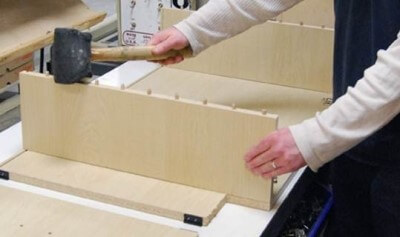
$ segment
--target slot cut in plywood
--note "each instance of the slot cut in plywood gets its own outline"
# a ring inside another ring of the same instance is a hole
[[[65,86],[54,84],[53,77],[35,73],[24,72],[20,74],[21,88],[21,108],[24,148],[28,150],[154,178],[227,194],[230,201],[243,205],[265,209],[270,209],[272,181],[253,176],[244,166],[243,156],[247,150],[267,134],[275,130],[277,125],[277,116],[249,110],[235,109],[226,106],[181,99],[129,90],[120,90],[102,86],[77,84]]]
[[[207,49],[194,58],[187,59],[183,62],[172,67],[180,69],[249,80],[318,91],[321,92],[331,93],[332,87],[333,45],[333,30],[327,29],[274,22],[266,22],[266,23],[256,26],[230,39],[224,41]],[[171,9],[164,9],[162,17],[162,26],[164,29],[184,19],[190,15],[190,11],[179,11]]]
[[[91,10],[79,0],[65,0],[61,1],[47,0],[24,1],[6,0],[1,0],[0,5],[0,64],[5,63],[50,44],[53,40],[53,30],[57,27],[73,27],[79,29],[85,29],[103,20],[106,13],[99,13]]]
[[[48,236],[68,237],[72,236],[77,237],[81,237],[94,236],[98,237],[119,236],[132,236],[136,237],[149,236],[182,237],[196,237],[196,233],[136,219],[70,203],[6,187],[0,186],[0,228],[2,237]]]
[[[226,194],[209,191],[167,182],[109,169],[41,154],[29,151],[27,151],[2,166],[1,170],[9,172],[10,179],[16,181],[71,194],[133,209],[184,221],[184,215],[187,214],[202,218],[202,224],[207,225],[222,207],[225,203]]]
[[[316,112],[326,109],[329,105],[323,104],[323,98],[331,98],[331,94],[314,91],[276,85],[220,76],[188,71],[167,67],[163,67],[152,73],[130,87],[131,89],[144,91],[149,87],[156,93],[172,96],[179,95],[180,97],[199,101],[207,98],[208,102],[230,106],[235,105],[236,108],[240,108],[258,111],[265,109],[270,113],[279,114],[279,127],[286,127],[298,123],[315,115]]]

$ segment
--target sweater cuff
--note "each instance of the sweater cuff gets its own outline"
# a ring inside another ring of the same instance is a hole
[[[310,137],[311,133],[310,128],[307,128],[306,123],[311,123],[316,121],[311,120],[307,120],[300,124],[294,125],[289,127],[290,130],[297,146],[308,166],[315,172],[319,171],[317,170],[326,162],[324,162],[316,156],[311,145]]]
[[[198,39],[197,38],[194,34],[191,28],[186,22],[185,20],[178,23],[173,26],[174,27],[180,31],[187,39],[193,52],[193,56],[195,56],[199,54],[202,50],[203,48],[200,42],[196,40]]]

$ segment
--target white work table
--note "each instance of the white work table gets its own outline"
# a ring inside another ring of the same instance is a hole
[[[225,237],[260,236],[267,225],[271,220],[279,207],[288,195],[301,175],[302,171],[296,173],[278,199],[274,207],[271,211],[265,211],[254,209],[232,204],[226,204],[208,226],[200,227],[191,225],[175,220],[146,213],[116,206],[75,196],[49,190],[13,181],[0,180],[0,185],[49,197],[93,208],[134,218],[165,225],[180,229],[190,230],[198,233],[199,236],[212,237],[210,236]],[[23,152],[22,139],[21,122],[0,133],[0,164],[14,157]],[[129,81],[124,82],[123,75],[128,75],[125,69],[130,68],[129,63],[115,70],[124,71],[124,73],[111,72],[116,81],[115,86],[119,86],[121,82],[130,85],[136,80],[129,76]],[[111,78],[109,73],[100,78],[100,84],[106,78]],[[146,70],[154,70],[155,66],[141,67]],[[107,80],[107,85],[113,85],[113,82]],[[138,75],[143,76],[147,72],[143,72]]]

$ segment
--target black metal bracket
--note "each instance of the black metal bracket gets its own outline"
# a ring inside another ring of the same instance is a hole
[[[184,214],[184,223],[190,224],[198,226],[203,226],[203,218],[201,217],[196,216],[188,214]]]
[[[1,170],[0,171],[0,179],[9,180],[9,172]]]

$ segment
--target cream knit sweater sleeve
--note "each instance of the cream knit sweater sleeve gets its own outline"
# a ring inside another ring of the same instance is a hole
[[[297,125],[291,126],[290,129],[295,139],[297,145],[309,166],[315,171],[325,163],[333,159],[356,145],[392,120],[400,111],[400,32],[397,39],[387,50],[382,50],[378,52],[378,58],[375,64],[364,72],[364,77],[358,81],[355,87],[349,87],[347,93],[341,97],[327,109],[321,113],[317,113],[315,117],[305,121]]]
[[[192,14],[189,18],[175,25],[175,27],[185,35],[191,46],[195,55],[210,46],[240,33],[253,26],[264,22],[275,17],[285,10],[286,10],[302,0],[209,0],[209,2],[197,11]]]

